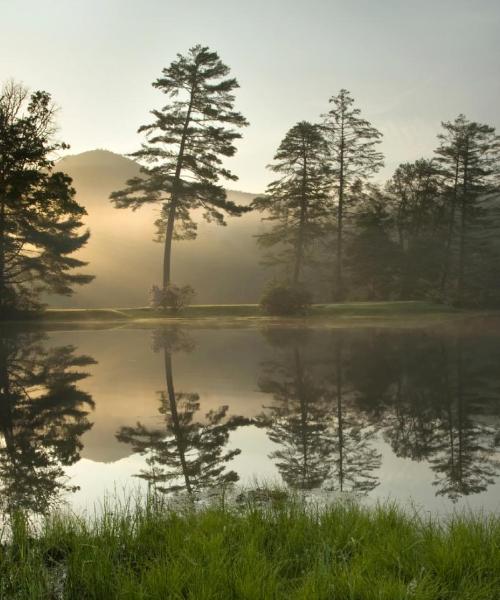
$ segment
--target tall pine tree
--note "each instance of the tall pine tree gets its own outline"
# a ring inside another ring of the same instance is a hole
[[[74,199],[75,191],[68,176],[54,170],[54,159],[57,151],[68,147],[54,140],[55,126],[55,110],[49,94],[41,91],[31,94],[21,85],[9,82],[0,93],[0,319],[17,310],[28,310],[39,306],[39,296],[43,292],[71,295],[73,285],[87,283],[92,280],[91,276],[72,271],[87,264],[70,256],[85,244],[89,237],[89,232],[80,233],[82,218],[87,212]]]
[[[228,77],[230,70],[209,47],[196,45],[185,55],[179,55],[152,85],[167,96],[168,102],[162,109],[152,111],[153,122],[138,129],[147,136],[141,149],[131,155],[142,163],[141,175],[128,181],[126,188],[111,194],[111,199],[117,208],[131,208],[135,210],[145,204],[156,203],[161,205],[161,215],[157,223],[159,241],[164,239],[163,290],[171,284],[171,259],[173,239],[193,239],[196,235],[196,225],[191,218],[191,209],[202,208],[206,219],[224,225],[224,213],[237,216],[249,209],[228,201],[224,188],[218,183],[220,178],[235,181],[236,177],[223,166],[223,159],[236,153],[234,142],[242,136],[237,129],[248,124],[245,118],[234,110],[234,90],[239,87],[236,79]]]
[[[334,282],[334,300],[341,301],[345,295],[343,270],[344,231],[345,217],[356,201],[356,184],[377,172],[383,165],[383,154],[377,150],[377,146],[381,141],[382,134],[366,120],[362,118],[360,109],[354,107],[354,100],[347,90],[342,89],[337,96],[331,97],[330,102],[333,108],[324,115],[324,121],[323,125],[329,148],[329,165],[331,172],[331,178],[336,198],[336,225],[335,240],[336,254]]]
[[[468,278],[474,267],[471,261],[475,248],[469,248],[469,237],[472,229],[482,215],[479,205],[481,196],[494,189],[496,178],[500,169],[500,139],[494,128],[488,125],[470,121],[463,115],[459,115],[455,121],[442,123],[444,131],[438,136],[440,144],[436,151],[438,162],[446,189],[448,230],[441,286],[443,293],[451,296],[458,305],[474,302],[467,290]],[[454,289],[450,291],[450,279],[453,275],[452,285]]]
[[[267,194],[253,201],[253,208],[267,213],[267,219],[276,223],[271,230],[258,236],[259,243],[264,247],[280,247],[283,252],[274,255],[271,261],[284,264],[289,280],[295,285],[301,281],[308,250],[321,231],[327,213],[328,191],[328,183],[326,163],[326,143],[319,126],[303,121],[291,128],[282,141],[274,158],[274,162],[269,168],[281,177],[268,185]]]

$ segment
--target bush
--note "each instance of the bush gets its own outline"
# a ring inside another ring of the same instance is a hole
[[[310,293],[302,287],[285,284],[274,284],[264,292],[260,302],[262,308],[267,314],[285,316],[306,314],[312,303],[312,297]]]
[[[174,312],[178,312],[190,304],[195,295],[194,289],[189,285],[180,287],[174,284],[169,284],[168,286],[162,289],[155,285],[152,288],[150,293],[151,297],[151,306],[155,309],[169,309]]]

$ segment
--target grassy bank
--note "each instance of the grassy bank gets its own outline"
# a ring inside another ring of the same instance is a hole
[[[406,515],[391,506],[370,510],[354,505],[338,504],[324,509],[310,510],[299,502],[279,500],[265,507],[247,504],[240,509],[215,506],[199,510],[137,508],[109,513],[91,523],[72,517],[53,517],[45,523],[38,538],[31,537],[23,520],[18,518],[14,528],[14,542],[3,546],[0,556],[0,598],[10,599],[60,598],[73,599],[221,599],[269,599],[446,600],[492,600],[500,597],[500,518],[457,517],[441,523]]]
[[[239,304],[237,305],[193,305],[186,308],[181,313],[153,310],[149,308],[71,309],[48,309],[42,313],[20,320],[35,322],[66,323],[84,323],[99,322],[104,323],[142,321],[180,321],[206,319],[254,319],[272,319],[263,313],[257,304]],[[298,317],[294,320],[329,319],[387,319],[436,318],[483,313],[470,311],[461,311],[445,305],[414,301],[405,302],[359,302],[332,304],[318,304],[313,306],[306,317]]]

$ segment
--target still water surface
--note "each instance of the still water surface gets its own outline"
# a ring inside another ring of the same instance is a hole
[[[440,514],[462,507],[496,512],[500,507],[500,326],[496,322],[480,321],[463,327],[440,326],[412,329],[361,327],[340,329],[254,328],[199,328],[115,329],[38,332],[4,331],[0,336],[0,493],[4,507],[21,507],[41,512],[63,500],[76,510],[89,509],[108,492],[152,487],[167,494],[182,493],[202,494],[225,483],[274,482],[326,498],[345,493],[359,495],[368,503],[389,498]]]

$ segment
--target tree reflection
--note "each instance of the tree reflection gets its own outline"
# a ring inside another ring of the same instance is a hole
[[[464,349],[464,341],[460,336],[456,341],[453,354],[443,347],[443,368],[446,375],[446,387],[440,412],[438,425],[439,437],[430,461],[431,467],[436,474],[434,484],[437,488],[437,494],[446,496],[455,501],[461,496],[483,492],[493,483],[500,466],[498,451],[498,429],[487,422],[492,415],[488,395],[488,384],[497,367],[490,357],[483,356],[480,367],[476,361],[478,354],[473,356]],[[486,423],[481,421],[481,416],[486,417]]]
[[[427,332],[411,332],[387,334],[371,334],[371,342],[359,344],[353,354],[351,376],[357,391],[359,405],[365,409],[372,420],[382,431],[385,439],[397,456],[428,463],[435,475],[436,493],[456,501],[461,497],[485,491],[498,473],[498,420],[500,412],[500,373],[498,369],[500,354],[496,341],[480,336],[476,337],[462,332],[452,333],[445,331],[440,335],[432,335]],[[378,398],[372,392],[377,389]]]
[[[259,381],[260,390],[271,395],[274,402],[259,419],[260,423],[267,427],[269,439],[281,447],[269,456],[275,461],[284,480],[290,487],[298,489],[312,489],[321,486],[329,473],[330,443],[327,433],[327,425],[324,419],[327,400],[325,390],[314,374],[312,367],[303,357],[308,340],[300,332],[271,330],[267,334],[267,340],[279,350],[279,358],[263,364],[264,374]]]
[[[4,334],[0,339],[0,434],[2,441],[0,445],[0,483],[2,490],[2,510],[9,513],[16,509],[24,509],[38,513],[44,513],[57,502],[62,492],[73,491],[78,488],[70,485],[64,477],[64,467],[75,463],[79,458],[82,447],[81,436],[92,427],[87,417],[94,404],[90,395],[78,389],[77,383],[89,375],[81,369],[95,362],[91,357],[76,354],[73,345],[48,349],[44,343],[45,335],[37,333]]]
[[[374,447],[376,431],[354,402],[354,396],[351,382],[347,380],[344,373],[346,369],[345,360],[345,346],[343,332],[336,332],[333,336],[333,364],[329,367],[331,381],[333,385],[331,396],[333,401],[332,412],[329,421],[333,442],[333,452],[334,458],[329,478],[331,488],[342,492],[349,491],[360,493],[367,493],[373,490],[379,482],[375,471],[381,467],[381,454]]]
[[[269,438],[281,447],[269,456],[274,460],[285,482],[291,487],[299,489],[321,488],[367,493],[379,483],[373,472],[380,466],[380,454],[373,448],[374,430],[368,420],[362,416],[352,399],[352,393],[345,390],[342,338],[336,337],[333,349],[317,343],[308,345],[307,337],[299,332],[273,330],[266,335],[272,344],[280,349],[278,358],[263,365],[265,375],[259,381],[260,390],[273,396],[273,404],[267,408],[259,421],[267,427]]]
[[[172,355],[177,352],[189,352],[195,347],[192,339],[180,328],[161,328],[153,333],[153,348],[155,352],[163,352],[163,358],[166,389],[159,392],[160,407],[159,411],[163,417],[164,424],[162,428],[149,428],[140,423],[133,427],[122,427],[117,435],[119,441],[130,444],[135,452],[145,455],[148,468],[141,471],[138,476],[149,482],[156,491],[167,492],[185,491],[189,494],[196,494],[206,489],[220,487],[239,480],[236,471],[226,469],[226,465],[239,453],[240,449],[226,450],[230,432],[242,425],[247,424],[248,420],[238,416],[228,417],[228,406],[223,405],[200,416],[200,399],[197,393],[176,392],[174,384]]]

